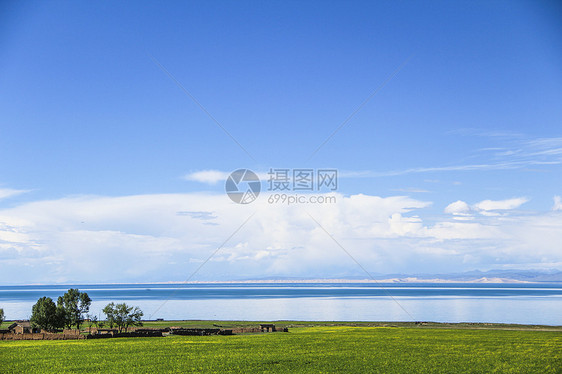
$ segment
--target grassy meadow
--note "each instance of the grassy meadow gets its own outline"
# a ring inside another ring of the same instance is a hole
[[[156,338],[122,338],[75,341],[0,341],[0,366],[5,373],[76,372],[102,371],[116,373],[197,372],[292,372],[352,372],[411,373],[415,372],[460,373],[506,372],[521,373],[562,373],[562,331],[553,331],[395,327],[349,326],[330,326],[326,324],[321,326],[291,328],[289,333],[274,333],[203,337],[175,336]]]

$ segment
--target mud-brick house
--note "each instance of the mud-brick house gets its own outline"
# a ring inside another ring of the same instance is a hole
[[[8,330],[16,334],[32,333],[34,331],[33,330],[29,321],[21,321],[19,322],[15,322],[8,326]]]
[[[261,331],[264,332],[276,332],[276,329],[274,324],[261,324],[260,327]]]

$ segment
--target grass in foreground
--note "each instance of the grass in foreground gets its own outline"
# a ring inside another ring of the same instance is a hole
[[[422,328],[473,329],[490,329],[523,330],[562,331],[562,326],[536,325],[496,323],[472,323],[466,322],[454,323],[432,322],[422,322],[421,324],[414,322],[384,322],[350,321],[346,322],[338,321],[238,321],[190,320],[183,320],[179,321],[152,321],[144,322],[144,327],[163,327],[176,326],[185,327],[208,328],[219,327],[224,328],[247,327],[256,327],[263,323],[273,323],[278,327],[290,327],[288,328],[301,327],[336,326],[371,327],[399,327]]]
[[[562,336],[560,332],[538,331],[471,330],[322,326],[318,327],[294,328],[292,332],[229,336],[141,338],[124,338],[78,341],[0,341],[0,366],[3,372],[31,373],[36,372],[85,372],[100,371],[118,373],[192,372],[380,372],[388,373],[441,372],[453,373],[514,372],[562,373]]]

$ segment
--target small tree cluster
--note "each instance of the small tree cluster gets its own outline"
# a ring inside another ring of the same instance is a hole
[[[98,317],[94,315],[95,316],[89,316],[90,321],[90,325],[95,327],[98,328],[103,328],[104,324],[104,322],[98,319]]]
[[[75,325],[78,330],[84,321],[84,314],[88,312],[90,307],[91,301],[87,293],[81,292],[77,289],[69,289],[64,295],[58,298],[56,306],[51,297],[41,297],[32,308],[32,315],[30,321],[33,327],[48,330],[52,330],[65,327],[70,328]]]
[[[115,325],[120,332],[124,329],[125,333],[129,327],[134,326],[143,326],[141,319],[143,314],[139,307],[135,307],[129,306],[124,303],[118,304],[114,304],[113,302],[104,307],[103,312],[107,318],[107,322],[112,329]]]
[[[62,296],[58,297],[56,304],[50,297],[41,297],[32,308],[32,315],[30,321],[33,327],[48,330],[53,330],[63,328],[71,328],[74,326],[79,330],[84,321],[86,315],[90,320],[90,326],[103,327],[104,323],[95,316],[89,316],[88,314],[91,303],[91,299],[85,292],[81,292],[77,289],[70,289]],[[142,320],[143,313],[139,307],[128,306],[126,303],[116,304],[112,302],[105,307],[103,311],[107,317],[106,323],[112,328],[116,326],[120,332],[127,329],[132,326],[142,326]],[[0,308],[0,325],[4,319],[4,312]]]
[[[58,308],[50,297],[41,297],[32,308],[32,315],[30,320],[32,327],[48,330],[52,330],[63,327],[64,323],[64,312],[62,308]]]
[[[0,309],[0,325],[4,322],[5,318],[4,311],[1,307]]]

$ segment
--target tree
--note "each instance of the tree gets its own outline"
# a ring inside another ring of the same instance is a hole
[[[106,320],[112,330],[115,324],[115,304],[112,302],[106,306],[102,311],[106,316]]]
[[[120,304],[115,304],[112,302],[103,309],[103,313],[107,315],[107,322],[110,326],[110,328],[117,326],[120,333],[124,329],[125,333],[130,326],[142,326],[143,324],[141,320],[143,313],[139,307],[128,306],[128,305],[124,303]]]
[[[63,327],[64,323],[63,316],[51,298],[47,297],[41,297],[37,302],[32,308],[32,315],[30,320],[31,324],[35,328],[39,328],[47,330],[52,330]]]
[[[84,321],[84,314],[88,312],[91,304],[91,300],[87,293],[81,292],[77,289],[69,289],[64,295],[58,298],[57,303],[58,307],[62,309],[64,313],[64,324],[68,329],[75,325],[78,330]]]
[[[0,325],[4,322],[5,318],[4,311],[1,307],[0,309]]]
[[[103,328],[104,323],[98,319],[98,317],[94,315],[90,316],[91,315],[87,315],[87,317],[89,320],[88,332],[91,332],[91,327],[93,326],[99,329],[99,328]]]
[[[91,316],[90,319],[91,325],[95,326],[97,328],[103,328],[104,324],[104,322],[98,319],[98,316]]]

